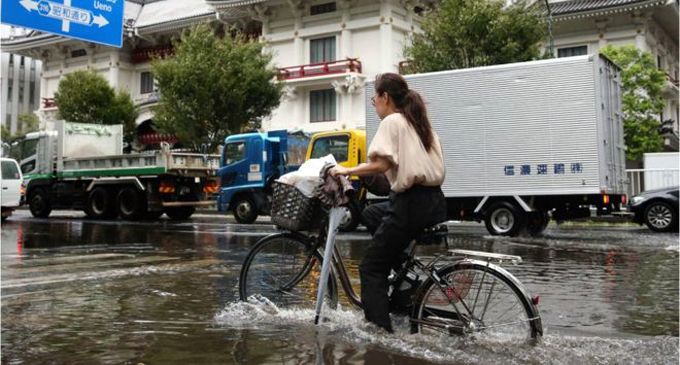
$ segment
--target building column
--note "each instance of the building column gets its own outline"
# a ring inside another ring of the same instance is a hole
[[[395,68],[393,64],[393,48],[392,31],[393,31],[391,14],[392,10],[392,6],[389,0],[381,0],[380,15],[379,19],[380,23],[380,68],[379,72],[394,72]]]
[[[342,56],[337,58],[339,59],[349,58],[353,57],[352,42],[352,31],[347,28],[347,24],[350,20],[350,0],[340,0],[337,4],[341,11],[342,24],[341,25],[342,30],[341,33],[341,49],[339,53]]]
[[[651,16],[649,13],[645,14],[637,12],[633,16],[633,21],[635,25],[636,34],[635,39],[635,47],[643,51],[648,51],[646,37],[648,21]]]
[[[304,58],[304,39],[298,35],[303,26],[302,18],[304,11],[304,7],[301,0],[288,0],[289,5],[293,14],[295,18],[294,23],[294,51],[295,65],[301,65],[305,63]]]
[[[599,19],[595,20],[595,24],[597,28],[599,41],[598,42],[598,49],[602,49],[603,48],[607,45],[607,41],[605,36],[609,22],[610,19],[606,18],[602,18],[604,19]]]
[[[120,75],[120,68],[119,55],[118,51],[114,51],[110,53],[110,60],[109,65],[110,69],[109,76],[109,82],[112,87],[116,90],[118,90],[119,81]]]

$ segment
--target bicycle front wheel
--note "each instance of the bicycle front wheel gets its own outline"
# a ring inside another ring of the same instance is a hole
[[[438,281],[428,279],[421,287],[417,296],[412,317],[412,331],[426,334],[443,333],[483,338],[493,342],[520,344],[535,338],[542,333],[541,322],[537,311],[514,277],[501,268],[481,262],[469,261],[462,261],[437,270]]]
[[[241,301],[247,301],[251,296],[255,295],[266,298],[280,309],[285,308],[314,309],[316,303],[317,293],[321,272],[322,255],[311,247],[303,238],[291,233],[282,233],[268,236],[256,243],[247,256],[242,267],[239,280],[239,293]],[[334,276],[331,270],[325,292],[324,305],[334,309],[337,304],[337,289]]]

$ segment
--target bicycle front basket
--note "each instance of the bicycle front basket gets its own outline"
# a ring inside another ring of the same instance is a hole
[[[317,199],[306,196],[294,186],[274,181],[273,186],[273,191],[271,211],[271,222],[283,228],[294,231],[302,231],[315,229],[319,219],[315,219],[315,215],[318,205]]]

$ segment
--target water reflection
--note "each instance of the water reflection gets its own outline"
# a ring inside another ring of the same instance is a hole
[[[230,226],[198,221],[183,223],[112,223],[83,220],[11,220],[2,225],[2,363],[138,363],[346,363],[500,362],[507,363],[552,359],[564,363],[602,362],[601,353],[610,352],[613,360],[648,359],[650,363],[666,363],[676,361],[678,328],[678,260],[677,237],[649,234],[643,231],[598,229],[584,230],[551,226],[543,238],[500,238],[483,236],[483,228],[452,227],[449,247],[521,255],[525,261],[517,266],[505,265],[535,295],[541,295],[540,309],[546,329],[545,341],[536,349],[511,353],[486,349],[476,352],[469,346],[455,347],[450,338],[439,342],[409,335],[406,323],[402,334],[388,338],[365,323],[362,313],[341,296],[341,307],[332,321],[318,328],[311,325],[312,314],[289,313],[260,318],[252,312],[236,310],[222,321],[214,318],[237,301],[237,285],[241,262],[254,242],[272,232],[271,227]],[[358,266],[370,241],[366,233],[339,235],[338,245],[358,293]],[[446,252],[445,246],[420,247],[419,255],[426,257]]]

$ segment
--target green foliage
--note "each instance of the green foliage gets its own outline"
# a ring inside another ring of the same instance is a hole
[[[218,37],[208,26],[200,25],[184,33],[181,42],[174,42],[175,54],[170,58],[152,61],[152,71],[160,93],[160,100],[155,108],[154,126],[161,132],[175,134],[183,144],[198,149],[201,144],[208,144],[212,152],[230,133],[239,133],[243,127],[253,123],[257,125],[263,117],[268,116],[280,103],[283,85],[274,81],[276,72],[270,65],[272,54],[263,52],[265,44],[248,40],[240,34]]]
[[[639,160],[646,152],[659,152],[663,146],[663,138],[659,134],[659,128],[660,124],[658,118],[666,103],[662,95],[662,91],[666,78],[665,74],[656,67],[654,59],[650,53],[641,51],[632,45],[619,47],[609,45],[599,51],[623,69],[620,75],[622,86],[622,99],[624,119],[624,131],[627,150],[627,159],[632,160]]]
[[[473,0],[444,0],[426,16],[422,24],[423,32],[414,34],[411,45],[406,47],[404,52],[409,61],[409,71],[415,73],[475,67],[532,60],[544,57],[541,46],[547,35],[544,12],[541,2],[535,2],[531,6],[525,1],[520,1],[508,7],[504,7],[505,1]]]
[[[11,133],[10,129],[3,125],[0,129],[0,137],[3,142],[10,144],[24,137],[26,134],[40,130],[39,129],[39,119],[36,115],[30,114],[23,114],[18,116],[18,121],[17,132],[14,134]]]
[[[59,118],[72,122],[110,125],[115,124],[124,124],[126,141],[131,141],[134,136],[135,128],[135,122],[138,112],[128,92],[122,91],[116,92],[101,75],[92,70],[84,71],[80,70],[66,75],[59,85],[58,90],[55,94],[55,101],[59,110]]]

